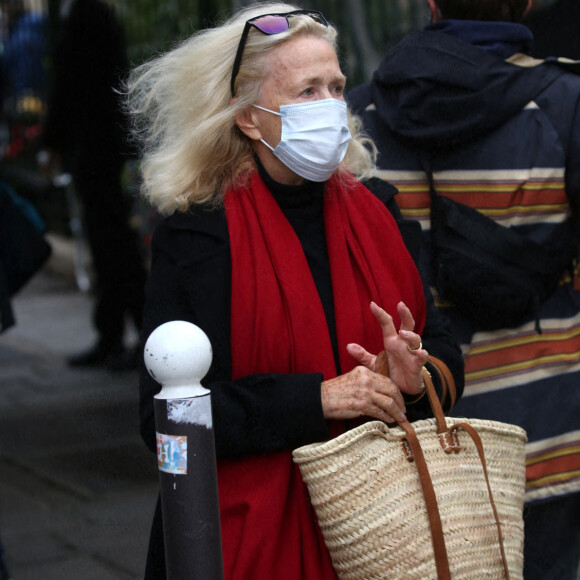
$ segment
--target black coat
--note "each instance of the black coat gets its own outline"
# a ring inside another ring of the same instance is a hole
[[[230,346],[231,257],[224,208],[177,213],[164,220],[156,230],[153,241],[152,272],[146,288],[146,305],[142,336],[144,343],[152,331],[160,325],[171,320],[184,320],[195,324],[204,330],[213,346],[213,363],[203,382],[211,390],[217,455],[223,457],[234,457],[291,448],[329,438],[329,431],[323,415],[320,395],[321,373],[288,375],[270,374],[251,375],[233,382]],[[427,317],[422,339],[424,347],[433,355],[445,361],[454,376],[459,396],[463,389],[463,361],[460,350],[435,307],[430,292],[426,291]],[[153,397],[161,388],[143,368],[141,375],[141,423],[142,435],[150,450],[156,450],[153,406]],[[403,236],[411,254],[418,263],[420,250],[420,226],[413,222],[398,220]],[[393,197],[397,190],[379,180],[372,180],[370,187],[396,217],[401,218]],[[407,408],[411,420],[429,415],[426,399],[419,404]]]

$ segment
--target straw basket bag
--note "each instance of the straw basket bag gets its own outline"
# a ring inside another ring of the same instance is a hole
[[[293,456],[302,473],[336,572],[341,580],[403,579],[407,580],[456,579],[521,579],[523,566],[523,504],[525,480],[525,431],[517,426],[486,420],[445,418],[428,372],[425,376],[427,392],[435,418],[390,427],[379,421],[368,422],[328,442],[308,445],[295,450]]]

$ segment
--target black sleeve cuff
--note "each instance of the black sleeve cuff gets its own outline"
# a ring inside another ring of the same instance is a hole
[[[264,374],[247,376],[233,383],[214,383],[210,385],[215,428],[216,450],[218,457],[238,457],[295,448],[310,443],[327,439],[330,435],[322,410],[320,385],[322,381],[322,374],[290,375]]]

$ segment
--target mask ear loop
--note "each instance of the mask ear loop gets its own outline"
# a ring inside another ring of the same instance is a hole
[[[274,153],[275,153],[275,149],[270,145],[262,138],[260,138],[260,142],[262,143]]]
[[[252,105],[252,106],[264,111],[274,114],[281,117],[282,116],[281,113],[277,112],[255,104]]]
[[[277,112],[255,104],[252,105],[252,106],[259,109],[273,114],[282,117],[281,113]],[[260,142],[262,143],[267,147],[273,152],[276,150],[263,139],[261,137]]]

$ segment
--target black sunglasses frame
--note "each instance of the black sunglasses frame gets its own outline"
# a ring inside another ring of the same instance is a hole
[[[307,15],[317,22],[325,26],[329,25],[324,15],[319,11],[302,9],[304,10],[297,10],[285,13],[279,13],[263,14],[252,18],[246,21],[239,43],[232,69],[231,82],[231,96],[235,97],[234,85],[239,71],[244,50],[249,32],[252,27],[267,35],[279,34],[284,31],[270,33],[264,32],[259,26],[255,24],[255,21],[266,16],[279,16],[286,17],[288,28],[283,31],[287,30],[291,27],[287,17],[297,15]]]

